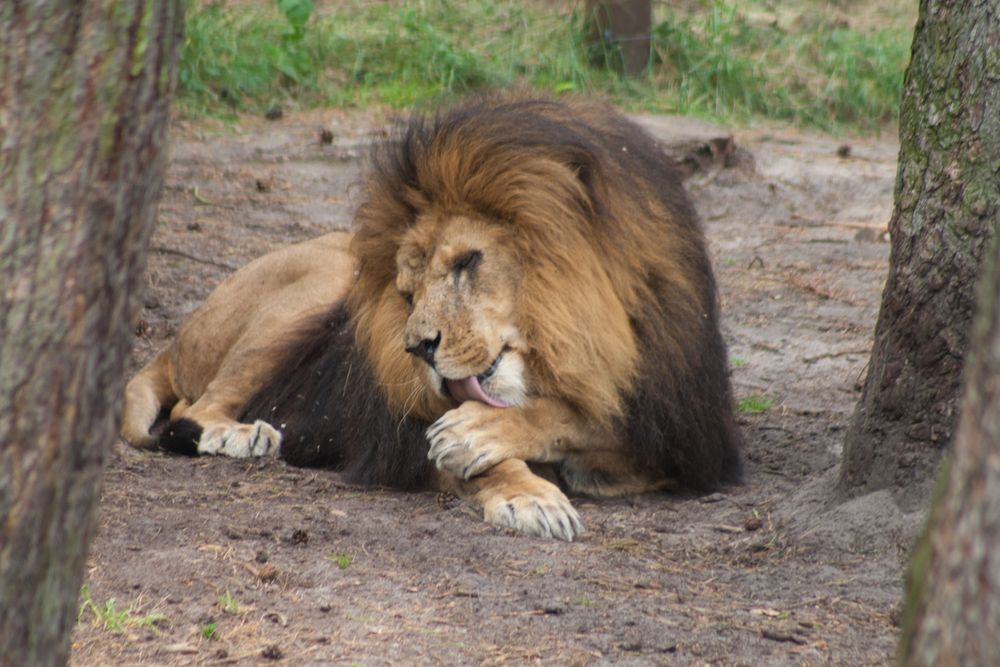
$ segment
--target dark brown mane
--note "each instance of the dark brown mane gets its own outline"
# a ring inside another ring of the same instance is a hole
[[[326,314],[305,321],[294,340],[284,342],[279,352],[284,357],[280,372],[249,401],[239,419],[245,422],[263,419],[282,431],[281,457],[294,466],[328,467],[343,471],[346,481],[367,486],[388,486],[405,489],[426,488],[433,470],[427,458],[428,447],[424,433],[429,424],[407,417],[395,417],[389,413],[382,389],[377,385],[368,363],[355,343],[349,315],[342,304],[337,304]]]

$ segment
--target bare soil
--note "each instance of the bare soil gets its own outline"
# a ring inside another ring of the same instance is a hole
[[[846,141],[774,128],[736,133],[737,144],[754,157],[734,167],[698,173],[687,183],[703,217],[716,266],[737,397],[762,396],[774,402],[764,412],[742,412],[749,472],[747,483],[704,498],[660,494],[606,501],[577,500],[587,532],[572,544],[522,537],[484,524],[474,509],[453,497],[351,489],[329,471],[292,468],[277,460],[245,461],[179,458],[115,445],[107,470],[98,533],[91,549],[87,582],[94,604],[132,612],[124,630],[106,629],[92,607],[84,610],[73,637],[73,665],[360,664],[775,665],[888,663],[896,643],[902,567],[921,517],[900,511],[886,492],[836,506],[829,499],[845,432],[864,374],[889,251],[884,229],[890,213],[897,148],[890,139]],[[130,372],[151,358],[213,286],[237,266],[276,247],[348,225],[365,144],[378,135],[379,119],[324,110],[270,122],[248,118],[231,130],[177,125]]]

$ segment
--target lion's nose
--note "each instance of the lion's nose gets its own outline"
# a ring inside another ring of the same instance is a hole
[[[433,367],[434,363],[434,355],[440,344],[441,340],[441,333],[439,330],[434,339],[424,338],[414,345],[408,346],[404,349],[409,353],[421,358]]]

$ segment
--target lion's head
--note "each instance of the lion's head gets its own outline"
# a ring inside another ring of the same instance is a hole
[[[674,318],[654,334],[669,342],[693,334],[686,328],[715,303],[695,284],[705,255],[692,257],[687,237],[700,234],[676,177],[657,184],[635,174],[655,178],[665,163],[636,127],[603,108],[514,95],[486,96],[431,117],[415,116],[376,155],[364,202],[359,209],[353,249],[359,259],[360,275],[350,298],[360,344],[365,345],[394,412],[433,418],[457,401],[474,399],[498,406],[518,405],[531,396],[559,396],[601,422],[621,414],[623,398],[641,370],[636,321],[649,317],[656,287],[668,289]],[[685,354],[679,353],[670,364],[683,370]]]
[[[395,287],[409,309],[402,339],[403,348],[421,361],[431,388],[437,393],[458,401],[477,400],[499,408],[524,403],[528,390],[525,363],[529,348],[521,330],[521,315],[517,297],[521,291],[522,263],[508,231],[490,221],[465,215],[444,215],[429,213],[420,216],[402,238],[396,256],[397,274]]]

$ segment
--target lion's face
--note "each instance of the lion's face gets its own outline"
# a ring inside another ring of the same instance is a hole
[[[404,234],[396,258],[397,270],[396,289],[409,308],[402,345],[413,357],[413,363],[422,366],[432,391],[457,401],[476,400],[497,407],[523,404],[527,391],[526,362],[527,346],[520,328],[517,296],[520,290],[523,271],[512,242],[503,226],[464,216],[425,214]]]

